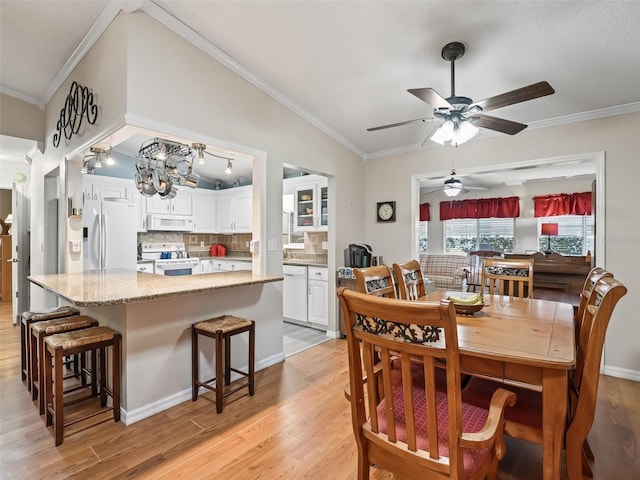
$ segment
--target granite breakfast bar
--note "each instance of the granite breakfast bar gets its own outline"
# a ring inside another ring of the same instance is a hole
[[[231,314],[252,319],[256,321],[256,371],[284,360],[282,333],[282,276],[253,274],[249,271],[243,271],[171,277],[126,270],[107,270],[78,273],[29,276],[31,282],[58,296],[62,304],[69,304],[122,334],[122,419],[125,424],[133,423],[191,398],[191,349],[190,328],[192,323],[225,314]],[[242,369],[246,366],[247,337],[240,335],[233,339],[232,363]],[[200,362],[202,375],[213,375],[213,342],[201,345]]]

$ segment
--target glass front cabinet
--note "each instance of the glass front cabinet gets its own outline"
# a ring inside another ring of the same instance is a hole
[[[294,219],[296,231],[328,231],[328,189],[327,182],[325,182],[302,185],[295,188],[294,199]]]

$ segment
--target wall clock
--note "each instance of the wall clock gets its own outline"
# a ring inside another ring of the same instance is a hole
[[[384,202],[378,202],[376,211],[377,217],[377,222],[395,222],[396,218],[396,201],[386,201]]]

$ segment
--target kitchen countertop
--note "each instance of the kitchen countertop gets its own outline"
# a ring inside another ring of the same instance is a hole
[[[112,305],[139,302],[168,297],[199,293],[216,290],[282,281],[284,277],[275,275],[256,275],[249,271],[237,271],[207,274],[178,276],[164,276],[124,269],[115,269],[105,271],[29,276],[28,280],[46,290],[54,293],[76,306],[82,307]]]
[[[310,262],[312,261],[305,260],[301,260],[290,259],[286,260],[283,260],[283,265],[302,266],[326,267],[328,267],[328,265],[324,263]]]

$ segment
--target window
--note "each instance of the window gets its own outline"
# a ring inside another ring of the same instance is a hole
[[[545,252],[550,244],[550,251],[564,255],[572,255],[577,256],[586,255],[588,251],[594,251],[594,219],[593,215],[560,215],[562,216],[542,217],[538,217],[537,222],[538,242],[539,250]],[[541,230],[541,225],[548,222],[558,223],[558,235],[549,237],[540,234]]]
[[[418,253],[428,253],[428,221],[419,221],[418,224]]]
[[[507,253],[513,252],[515,232],[515,218],[487,218],[485,219],[462,219],[446,220],[444,229],[445,241],[445,253],[452,254],[467,255],[470,251],[481,250],[492,250]]]

